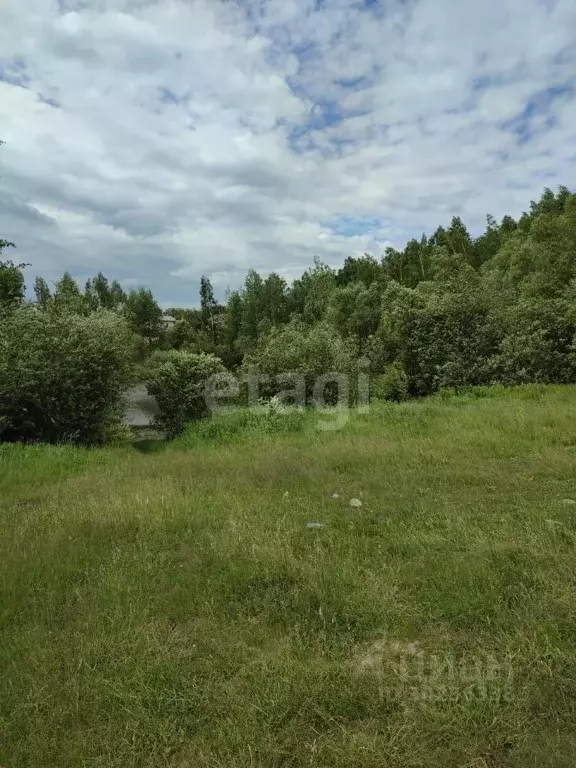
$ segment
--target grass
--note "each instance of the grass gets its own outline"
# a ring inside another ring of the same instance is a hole
[[[340,431],[317,431],[315,414],[279,416],[232,414],[198,425],[177,442],[145,455],[127,446],[105,450],[7,445],[0,447],[0,667],[0,765],[6,768],[157,768],[305,768],[416,768],[568,767],[576,764],[576,610],[576,506],[564,501],[576,498],[576,388],[529,387],[516,390],[485,390],[398,405],[377,405],[366,415],[355,414]]]

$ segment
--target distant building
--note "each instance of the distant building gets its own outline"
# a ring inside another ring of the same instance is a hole
[[[172,328],[177,321],[176,320],[173,316],[169,315],[164,315],[162,316],[162,320],[165,329],[169,329]]]

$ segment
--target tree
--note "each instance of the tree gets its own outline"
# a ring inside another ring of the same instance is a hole
[[[39,276],[35,278],[34,291],[37,304],[41,309],[46,310],[49,308],[52,302],[52,297],[50,289],[45,279]]]
[[[487,222],[486,231],[474,241],[472,248],[472,257],[470,261],[475,268],[478,268],[496,255],[501,245],[502,239],[500,227],[493,216],[488,215],[486,220]]]
[[[0,311],[10,311],[21,305],[24,299],[25,289],[25,285],[24,276],[22,270],[29,265],[24,263],[16,264],[9,260],[7,261],[0,261]],[[7,241],[0,241],[5,244]]]
[[[336,274],[332,268],[315,257],[313,267],[305,271],[301,278],[294,281],[290,294],[290,298],[293,309],[306,323],[313,324],[323,319],[327,310],[331,296],[336,287]]]
[[[10,260],[4,261],[0,260],[0,311],[5,310],[12,310],[21,304],[24,300],[25,286],[24,277],[22,271],[28,264],[24,263],[16,264]],[[2,255],[2,251],[8,248],[16,248],[13,242],[0,238],[0,256]],[[0,141],[0,146],[5,142]]]
[[[2,250],[9,247],[15,247],[14,243],[11,242],[3,239],[0,239],[0,255],[2,251]]]
[[[415,287],[420,281],[430,279],[430,264],[433,246],[424,234],[420,240],[413,239],[409,241],[403,252],[391,247],[386,249],[382,265],[384,276],[387,281],[392,280],[409,287]]]
[[[438,246],[434,252],[431,265],[433,280],[419,283],[415,289],[404,288],[392,282],[384,295],[382,317],[375,341],[375,349],[381,371],[390,363],[401,362],[408,379],[410,394],[420,396],[429,394],[442,386],[460,386],[487,383],[490,373],[489,361],[497,348],[498,336],[489,316],[489,309],[479,276],[462,255]]]
[[[215,315],[217,307],[217,303],[215,299],[212,285],[208,277],[202,275],[200,286],[200,298],[202,322],[204,330],[209,334],[214,342],[216,341]]]
[[[262,307],[264,317],[269,320],[271,325],[273,326],[287,322],[289,313],[288,294],[288,288],[285,280],[275,272],[271,272],[264,282],[262,290]]]
[[[87,314],[89,310],[89,305],[84,296],[79,289],[78,285],[69,272],[65,272],[63,276],[57,281],[53,298],[53,306],[56,312],[64,314]]]
[[[357,282],[361,282],[368,287],[373,283],[382,279],[382,267],[374,257],[367,253],[360,257],[347,257],[342,268],[337,272],[336,281],[339,286],[343,286]]]
[[[110,286],[109,292],[111,304],[112,309],[120,309],[126,300],[126,295],[120,284],[117,280],[113,280]]]
[[[117,279],[110,283],[103,273],[99,272],[95,277],[91,278],[86,282],[85,291],[85,296],[90,309],[94,310],[98,308],[109,309],[117,309],[122,306],[126,298],[125,294]]]
[[[264,282],[259,273],[254,270],[249,270],[245,279],[242,295],[242,315],[241,332],[248,345],[253,345],[259,337],[259,325],[264,316],[265,299],[264,292]]]
[[[272,396],[291,388],[290,378],[303,385],[302,395],[310,402],[318,379],[325,374],[335,372],[348,376],[349,395],[353,396],[357,381],[357,349],[353,340],[341,338],[334,328],[328,323],[321,323],[311,326],[300,322],[294,321],[285,327],[273,327],[269,334],[260,339],[254,352],[246,357],[244,363],[245,369],[249,375],[254,369],[270,378],[261,390],[264,396]],[[328,401],[335,403],[338,394],[333,388],[328,397]]]
[[[223,329],[223,342],[221,356],[227,366],[231,368],[234,368],[241,364],[243,356],[241,345],[241,340],[243,313],[243,298],[239,291],[233,291],[229,293],[227,303],[225,315],[225,323]]]
[[[126,298],[124,309],[127,320],[132,330],[147,340],[150,349],[154,342],[160,339],[163,333],[163,327],[162,320],[163,314],[150,289],[139,287],[141,288],[131,290]]]
[[[355,282],[338,289],[332,294],[327,318],[343,336],[356,336],[362,343],[377,330],[379,324],[381,303],[382,299],[378,284],[374,283],[367,287],[363,282]]]

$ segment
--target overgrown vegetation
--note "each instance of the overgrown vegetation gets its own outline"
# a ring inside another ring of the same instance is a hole
[[[181,351],[173,351],[168,353],[166,361],[156,366],[147,384],[148,392],[155,397],[158,408],[158,423],[172,437],[183,432],[187,424],[197,420],[209,414],[206,392],[207,381],[216,375],[225,376],[226,370],[221,360],[213,355],[201,353],[197,354]]]
[[[264,407],[254,414],[245,409],[199,422],[176,441],[144,456],[131,448],[91,450],[66,446],[0,445],[0,764],[20,768],[98,766],[109,768],[417,768],[545,768],[570,768],[576,763],[576,625],[574,613],[576,510],[576,393],[574,387],[527,387],[510,390],[477,388],[471,394],[372,406],[370,414],[354,416],[341,432],[317,431],[318,414]]]
[[[104,311],[85,316],[72,313],[67,315],[40,311],[34,306],[24,306],[4,314],[0,323],[0,440],[39,440],[49,442],[104,442],[107,424],[119,418],[118,410],[129,373],[129,334],[125,324],[115,313]]]
[[[230,292],[224,305],[218,304],[208,277],[202,277],[199,310],[170,309],[177,322],[168,327],[150,289],[136,288],[125,294],[120,285],[101,274],[87,281],[83,291],[67,272],[52,289],[41,277],[35,280],[36,310],[53,318],[90,317],[106,311],[114,313],[132,331],[131,351],[135,375],[154,379],[153,390],[160,398],[161,379],[168,385],[169,376],[158,378],[157,361],[147,366],[152,354],[172,349],[191,355],[213,354],[231,372],[255,371],[278,378],[279,374],[296,373],[304,378],[307,401],[314,399],[314,382],[328,371],[338,371],[356,381],[359,361],[368,360],[374,394],[394,400],[428,395],[442,388],[459,388],[492,384],[567,383],[575,380],[576,284],[576,196],[563,187],[555,193],[548,189],[517,222],[507,215],[499,222],[489,215],[485,232],[473,239],[457,216],[448,227],[408,243],[402,251],[390,248],[379,262],[371,256],[349,257],[338,271],[318,261],[290,286],[276,273],[264,277],[250,270],[241,290]],[[25,304],[23,266],[9,261],[0,263],[0,310],[5,318]],[[206,409],[181,407],[179,419],[202,415]],[[264,385],[262,395],[276,395],[282,388],[278,381]],[[2,396],[10,382],[0,381]],[[57,321],[62,328],[78,321]],[[54,415],[46,410],[43,418],[49,422]],[[336,400],[336,392],[328,393],[328,402]],[[0,240],[0,250],[13,244]],[[13,322],[4,323],[5,329],[16,328]]]

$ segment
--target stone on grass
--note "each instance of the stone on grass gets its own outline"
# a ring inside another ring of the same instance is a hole
[[[574,499],[568,498],[566,498],[562,500],[562,504],[567,505],[576,505],[576,501]]]
[[[320,522],[308,522],[307,524],[307,528],[320,528],[324,527],[325,524]]]
[[[361,500],[356,498],[352,498],[351,500],[350,498],[349,505],[352,507],[360,507],[362,506],[362,502]]]

